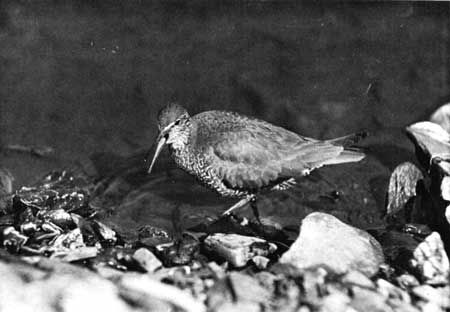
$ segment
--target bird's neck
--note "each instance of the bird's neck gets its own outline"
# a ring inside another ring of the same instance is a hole
[[[190,120],[188,119],[185,124],[185,125],[182,130],[179,131],[173,138],[169,143],[170,151],[171,149],[172,153],[178,154],[183,152],[187,148],[189,141],[190,140],[193,126]]]

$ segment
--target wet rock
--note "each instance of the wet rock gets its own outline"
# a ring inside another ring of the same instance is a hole
[[[246,236],[235,234],[228,234],[219,233],[208,236],[205,240],[204,245],[206,250],[224,259],[234,266],[239,267],[245,266],[249,260],[256,256],[267,256],[276,251],[277,247],[273,244],[259,238]]]
[[[444,248],[442,240],[437,232],[433,232],[421,243],[416,248],[413,253],[413,259],[411,259],[411,266],[419,272],[422,279],[425,283],[433,285],[447,284],[449,280],[450,269],[449,260]]]
[[[115,245],[115,244],[118,240],[116,232],[104,224],[96,220],[95,219],[92,223],[93,228],[96,232],[98,235],[100,239],[100,241],[104,247],[109,247]]]
[[[435,304],[435,305],[446,309],[450,308],[450,286],[445,287],[441,287],[435,288],[429,285],[420,285],[412,289],[413,294],[425,301]]]
[[[345,224],[333,216],[323,213],[311,213],[302,222],[299,236],[287,252],[282,255],[280,262],[284,263],[288,263],[301,268],[320,266],[326,267],[337,273],[345,273],[354,270],[358,270],[367,275],[370,276],[377,272],[380,264],[384,261],[383,253],[380,245],[371,235],[364,231]]]
[[[387,215],[392,216],[396,214],[403,209],[408,202],[416,196],[416,190],[417,182],[424,179],[422,172],[413,164],[409,162],[405,162],[397,166],[393,172],[390,179],[389,183],[388,196]]]
[[[168,243],[172,240],[169,234],[164,230],[163,229],[148,225],[147,225],[140,227],[138,230],[138,239],[139,243],[147,247],[155,247],[158,245]]]
[[[152,252],[145,248],[139,248],[133,255],[133,257],[142,267],[144,269],[148,272],[151,273],[153,272],[162,266],[162,263]]]
[[[10,226],[4,228],[2,232],[3,246],[8,250],[11,252],[16,253],[23,247],[28,240],[29,238],[26,236],[17,231],[14,227]]]
[[[450,103],[446,103],[440,107],[431,115],[430,120],[430,121],[439,125],[445,130],[450,133]]]

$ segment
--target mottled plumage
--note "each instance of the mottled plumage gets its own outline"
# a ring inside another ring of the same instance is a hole
[[[232,112],[222,111],[206,111],[190,117],[185,109],[178,105],[172,104],[163,109],[158,116],[158,124],[160,131],[158,139],[159,143],[150,170],[164,143],[168,145],[172,156],[178,166],[194,176],[202,183],[224,196],[254,199],[255,194],[263,190],[281,190],[286,189],[295,184],[295,179],[307,175],[314,169],[327,165],[358,161],[365,157],[361,152],[346,149],[346,145],[351,144],[358,135],[354,135],[327,141],[321,141],[301,136],[295,133],[261,120]]]

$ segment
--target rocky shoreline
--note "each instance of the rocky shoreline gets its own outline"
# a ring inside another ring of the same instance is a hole
[[[273,219],[263,217],[260,224],[255,220],[235,215],[219,218],[204,217],[200,223],[190,227],[184,226],[178,208],[171,212],[172,230],[150,225],[141,226],[133,236],[125,229],[115,225],[114,212],[108,205],[121,196],[119,187],[113,183],[117,177],[97,179],[80,172],[56,171],[49,174],[38,183],[11,193],[8,171],[2,171],[1,224],[0,270],[3,277],[0,286],[0,311],[92,311],[96,310],[121,311],[429,311],[450,311],[450,267],[447,252],[450,247],[450,164],[449,105],[436,111],[429,121],[413,124],[405,130],[415,146],[420,167],[410,162],[401,163],[393,170],[386,193],[385,215],[382,226],[362,230],[324,211],[308,213],[303,219],[294,220],[298,228],[289,228]]]

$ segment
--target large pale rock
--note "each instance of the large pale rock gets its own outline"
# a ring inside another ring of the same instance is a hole
[[[291,264],[301,269],[310,267],[323,266],[333,270],[335,273],[344,273],[354,270],[358,270],[368,276],[375,274],[378,270],[380,265],[384,260],[384,256],[380,245],[371,235],[364,231],[353,227],[342,222],[333,216],[325,213],[314,212],[308,215],[302,222],[299,236],[289,250],[281,256],[280,262]]]

